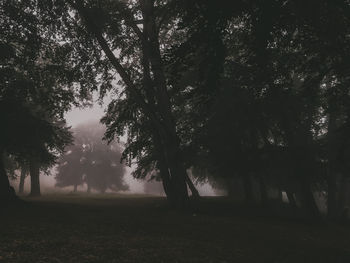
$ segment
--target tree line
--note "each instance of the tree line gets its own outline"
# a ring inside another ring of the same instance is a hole
[[[253,181],[258,182],[263,204],[269,203],[269,189],[274,188],[287,193],[291,204],[298,203],[313,216],[319,216],[319,210],[315,201],[314,191],[326,193],[329,218],[339,217],[344,207],[347,189],[349,145],[349,85],[350,3],[345,0],[279,1],[275,0],[259,1],[160,0],[114,1],[109,0],[19,1],[6,0],[2,3],[1,24],[1,113],[5,129],[0,130],[2,156],[30,162],[42,155],[40,162],[49,164],[53,157],[69,140],[63,124],[62,114],[72,106],[86,104],[92,91],[99,90],[102,98],[109,91],[112,95],[112,100],[102,121],[107,127],[105,139],[110,142],[119,137],[128,135],[122,158],[129,164],[134,163],[138,166],[132,174],[138,178],[144,178],[155,172],[161,179],[169,204],[178,208],[185,208],[189,202],[188,187],[197,196],[192,180],[208,181],[232,191],[240,180],[248,202],[252,202],[254,193]],[[9,191],[7,176],[1,164],[1,192],[6,197]],[[35,132],[27,126],[42,127]],[[192,178],[187,175],[192,170]]]

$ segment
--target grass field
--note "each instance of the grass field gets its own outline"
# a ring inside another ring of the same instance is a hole
[[[327,262],[331,263],[350,262],[350,227],[346,225],[338,225],[321,222],[314,223],[291,216],[285,217],[264,212],[257,208],[245,208],[233,204],[222,198],[205,198],[196,205],[195,212],[179,213],[167,209],[165,199],[156,197],[111,195],[50,195],[35,199],[25,199],[26,203],[2,209],[0,219],[0,262],[31,262],[35,263],[62,262],[220,262],[291,262],[295,263],[306,262]]]

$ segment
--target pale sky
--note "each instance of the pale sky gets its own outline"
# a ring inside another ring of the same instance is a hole
[[[91,120],[100,120],[104,114],[104,112],[107,107],[110,100],[110,98],[106,97],[102,106],[97,102],[98,95],[95,93],[93,97],[94,97],[94,102],[92,106],[93,107],[87,107],[82,109],[76,108],[74,108],[65,115],[67,122],[68,126],[72,126],[75,127],[80,124]]]

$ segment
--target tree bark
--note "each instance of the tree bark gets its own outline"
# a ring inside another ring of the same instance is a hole
[[[29,167],[30,170],[31,186],[30,196],[35,197],[39,196],[41,195],[40,188],[40,171],[38,162],[33,158],[30,162]]]
[[[24,187],[25,179],[27,171],[25,167],[22,164],[21,169],[20,179],[19,188],[19,194],[23,194],[24,192]]]
[[[14,189],[10,185],[6,170],[5,168],[4,161],[3,157],[4,153],[1,149],[0,151],[0,202],[6,202],[14,200],[18,199],[17,198]]]
[[[269,205],[268,204],[269,200],[268,199],[268,193],[264,178],[262,175],[260,176],[259,177],[260,190],[261,196],[261,202],[263,206]]]
[[[246,198],[246,202],[249,204],[252,204],[254,200],[253,194],[252,183],[249,175],[245,175],[244,177],[243,175],[243,182],[245,193]]]
[[[321,215],[315,200],[312,189],[311,190],[311,185],[310,181],[306,178],[305,177],[302,181],[301,187],[301,191],[303,199],[303,205],[306,210],[310,215],[312,217],[319,218]]]
[[[286,191],[286,192],[290,206],[294,208],[298,207],[297,206],[296,200],[294,196],[293,192],[289,191]]]
[[[169,168],[170,175],[170,179],[172,190],[172,194],[174,198],[174,202],[173,206],[176,208],[181,209],[187,208],[189,199],[186,181],[187,172],[179,159],[179,153],[174,153],[174,152],[169,156],[170,170]]]
[[[191,191],[193,199],[194,198],[199,198],[200,196],[198,191],[194,185],[192,181],[189,177],[187,173],[186,176],[186,182],[188,186]]]

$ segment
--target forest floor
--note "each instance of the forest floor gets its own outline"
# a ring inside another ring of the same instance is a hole
[[[34,199],[24,198],[25,202],[19,205],[13,205],[0,210],[0,262],[67,263],[92,262],[199,262],[264,262],[279,263],[324,262],[335,263],[350,262],[350,226],[303,220],[292,214],[275,213],[255,207],[247,208],[230,202],[223,198],[204,198],[195,205],[195,212],[178,213],[167,209],[164,197],[127,196],[107,194],[105,195],[50,195]]]

